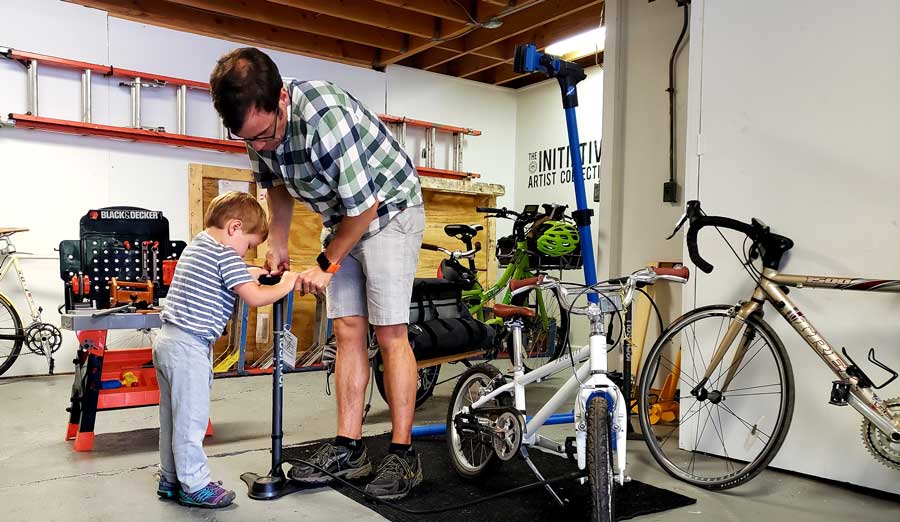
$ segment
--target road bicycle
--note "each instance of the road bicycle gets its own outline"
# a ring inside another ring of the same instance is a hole
[[[614,521],[615,486],[626,482],[627,405],[625,395],[607,373],[607,338],[604,325],[606,316],[619,313],[630,306],[636,288],[662,280],[685,282],[688,274],[685,268],[643,268],[626,277],[590,286],[564,284],[548,275],[509,282],[512,293],[516,296],[537,289],[554,292],[567,313],[587,316],[590,322],[590,344],[575,351],[569,347],[568,354],[526,373],[524,366],[524,320],[535,315],[533,308],[496,304],[493,315],[505,319],[511,334],[512,380],[491,364],[481,364],[471,367],[461,375],[451,396],[447,419],[448,435],[447,442],[451,461],[458,474],[465,479],[476,479],[494,470],[500,463],[521,455],[540,481],[544,479],[528,456],[528,448],[535,447],[575,458],[579,470],[585,471],[592,501],[592,521]],[[532,417],[527,417],[525,393],[528,386],[545,380],[563,371],[572,371],[572,375]],[[542,436],[538,432],[552,414],[574,397],[574,436],[561,443]],[[575,306],[576,297],[593,294],[602,298],[583,306]],[[544,486],[559,505],[564,503],[548,484]],[[570,297],[571,288],[578,288],[574,299]]]
[[[19,261],[19,254],[11,238],[15,233],[29,231],[24,228],[0,228],[0,282],[14,268],[30,312],[30,322],[26,325],[22,322],[22,317],[9,297],[0,292],[0,375],[6,372],[16,361],[24,346],[30,353],[46,357],[49,375],[54,373],[55,362],[53,355],[62,345],[62,335],[57,326],[41,321],[42,307],[37,305],[31,292],[28,287],[24,272]]]
[[[694,485],[713,490],[728,489],[747,482],[761,472],[776,455],[785,438],[791,422],[795,398],[793,374],[787,351],[775,331],[764,319],[764,304],[769,303],[836,375],[829,403],[841,406],[850,405],[862,415],[862,441],[875,459],[891,469],[900,470],[900,398],[882,399],[875,392],[896,379],[898,374],[876,359],[873,348],[868,354],[868,361],[891,376],[877,385],[843,349],[843,357],[828,343],[788,295],[789,289],[814,288],[900,293],[900,281],[786,274],[779,272],[794,241],[771,231],[763,222],[754,218],[749,224],[727,217],[705,215],[698,201],[690,201],[676,231],[689,221],[686,242],[691,260],[701,270],[709,274],[714,267],[701,257],[697,242],[698,232],[707,227],[737,231],[746,237],[742,256],[732,249],[756,285],[749,299],[737,303],[704,306],[685,313],[663,332],[649,352],[639,379],[638,408],[641,428],[653,458],[672,476]]]

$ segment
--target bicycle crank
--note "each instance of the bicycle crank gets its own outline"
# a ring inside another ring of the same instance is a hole
[[[877,461],[888,467],[896,470],[900,470],[900,443],[891,441],[889,436],[885,434],[867,419],[862,422],[861,431],[862,439],[867,449]],[[889,399],[884,401],[885,406],[895,418],[900,415],[900,397]]]
[[[55,353],[60,347],[62,343],[62,336],[60,330],[53,325],[48,323],[37,322],[32,324],[26,329],[25,336],[26,345],[31,352],[38,355],[46,356],[48,349],[50,354]]]

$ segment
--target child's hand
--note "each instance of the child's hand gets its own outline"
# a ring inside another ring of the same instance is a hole
[[[286,271],[281,274],[281,281],[284,282],[292,287],[294,287],[299,276],[297,272]]]
[[[249,272],[254,279],[259,279],[259,276],[270,273],[264,268],[252,266],[247,268]]]

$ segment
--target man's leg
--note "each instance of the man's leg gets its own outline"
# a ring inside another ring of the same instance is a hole
[[[417,370],[416,361],[409,343],[406,324],[399,325],[375,326],[375,330],[385,367],[384,373],[386,390],[391,413],[392,427],[392,442],[396,444],[411,444],[411,432],[414,415],[417,384]]]
[[[371,474],[372,465],[368,458],[366,447],[361,441],[365,394],[370,372],[367,348],[368,324],[365,295],[365,277],[357,260],[351,255],[344,259],[341,269],[335,276],[327,290],[328,317],[332,319],[337,345],[335,365],[336,395],[338,416],[337,427],[337,436],[333,443],[324,443],[308,460],[316,466],[302,465],[293,466],[289,473],[291,479],[307,484],[323,484],[332,480],[330,475],[322,472],[320,468],[340,477],[353,480]]]
[[[338,416],[337,435],[353,439],[360,439],[362,435],[362,418],[364,409],[365,391],[368,384],[370,369],[367,347],[368,321],[366,317],[352,316],[333,319],[333,326],[337,343],[335,366],[336,395]]]

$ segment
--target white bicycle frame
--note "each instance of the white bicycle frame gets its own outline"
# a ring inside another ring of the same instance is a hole
[[[621,310],[621,295],[610,293],[598,304],[590,303],[586,309],[578,313],[590,317],[591,329],[589,344],[573,352],[570,357],[563,355],[557,360],[525,373],[522,361],[522,322],[517,319],[509,323],[513,333],[513,361],[514,367],[513,380],[473,402],[469,410],[475,410],[502,394],[513,391],[515,408],[525,414],[525,387],[576,365],[582,364],[525,425],[522,445],[535,446],[559,453],[564,453],[564,447],[557,442],[542,436],[537,433],[553,412],[557,411],[570,396],[575,395],[574,412],[577,465],[582,471],[586,468],[587,455],[586,448],[586,405],[594,394],[603,394],[613,409],[612,422],[614,453],[613,471],[620,486],[625,483],[626,441],[626,406],[622,392],[607,376],[607,347],[602,318],[616,309]]]
[[[8,237],[0,237],[0,250],[3,250],[3,242],[7,243],[8,247],[11,251],[6,255],[0,268],[0,282],[4,279],[10,268],[14,268],[29,307],[32,320],[32,322],[36,322],[40,321],[42,309],[36,304],[32,294],[28,288],[24,273],[19,262],[19,257],[15,252],[13,244],[9,241]]]

